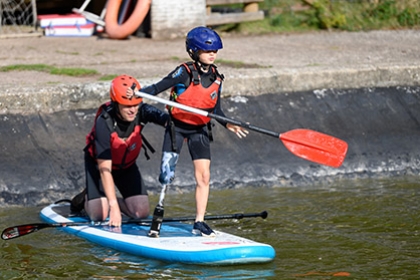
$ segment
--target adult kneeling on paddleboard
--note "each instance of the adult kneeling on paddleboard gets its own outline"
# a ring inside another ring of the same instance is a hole
[[[193,228],[193,233],[205,236],[215,236],[214,232],[204,221],[209,194],[210,182],[210,152],[211,130],[210,118],[191,113],[177,108],[169,106],[170,120],[166,128],[164,137],[163,150],[159,180],[162,185],[162,190],[159,202],[154,211],[153,220],[149,236],[158,238],[164,211],[163,200],[167,186],[174,180],[175,169],[184,140],[186,139],[193,164],[196,183],[196,218]],[[141,90],[141,91],[152,95],[156,95],[172,87],[171,99],[177,103],[205,110],[225,117],[221,107],[221,93],[223,77],[214,64],[218,51],[223,48],[221,39],[216,32],[206,27],[197,27],[189,31],[186,38],[186,51],[193,60],[180,65],[160,81]],[[222,121],[217,122],[236,134],[240,138],[245,137],[248,132],[240,126]]]
[[[168,121],[168,115],[160,110],[148,104],[143,103],[141,98],[134,95],[134,91],[140,90],[140,84],[136,79],[128,75],[120,75],[112,81],[110,89],[110,101],[100,106],[96,115],[92,130],[86,137],[85,158],[86,187],[84,191],[72,199],[71,208],[74,213],[84,208],[91,221],[103,221],[109,217],[109,226],[121,226],[122,219],[121,212],[133,218],[146,218],[149,214],[149,202],[147,192],[139,169],[135,161],[140,153],[141,148],[149,146],[149,149],[154,150],[145,140],[141,133],[143,126],[149,122],[164,126]],[[119,191],[123,198],[117,198],[115,186]]]

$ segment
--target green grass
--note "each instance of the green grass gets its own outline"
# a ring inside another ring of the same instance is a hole
[[[115,75],[104,75],[99,78],[100,81],[110,81],[117,77],[118,76],[120,75],[116,74],[113,74]]]
[[[248,64],[241,61],[234,61],[230,60],[218,59],[217,61],[217,65],[220,66],[226,66],[234,68],[267,68],[267,66],[263,66],[256,64]]]
[[[0,67],[0,72],[21,71],[33,71],[44,72],[55,75],[63,75],[76,77],[91,76],[99,74],[96,70],[80,68],[58,68],[53,66],[42,64],[14,64],[16,65],[11,65]]]
[[[265,13],[265,17],[262,21],[246,22],[235,24],[229,24],[216,27],[219,31],[235,32],[249,34],[300,32],[319,30],[365,31],[371,30],[390,29],[420,29],[420,0],[307,0],[266,0],[258,5]],[[238,5],[232,5],[232,7],[238,7]]]

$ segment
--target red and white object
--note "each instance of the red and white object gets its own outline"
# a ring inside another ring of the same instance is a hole
[[[74,26],[79,25],[79,26],[88,24],[89,23],[87,19],[81,15],[76,14],[72,13],[74,14],[64,14],[66,15],[54,14],[40,15],[37,17],[39,25],[41,28],[45,28],[53,26]]]

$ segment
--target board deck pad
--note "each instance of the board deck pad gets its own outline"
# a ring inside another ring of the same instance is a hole
[[[216,237],[212,238],[198,236],[191,233],[192,225],[180,222],[165,222],[162,226],[159,238],[151,238],[147,236],[150,227],[150,223],[145,224],[127,223],[123,223],[120,228],[112,227],[105,225],[95,226],[89,225],[64,227],[60,228],[65,231],[100,245],[142,257],[154,259],[169,262],[173,262],[197,264],[208,264],[221,265],[251,263],[263,263],[272,261],[275,256],[275,251],[272,246],[234,235],[215,230]],[[85,222],[89,221],[87,217],[70,215],[69,204],[52,204],[42,209],[40,214],[41,218],[47,222],[52,223]]]

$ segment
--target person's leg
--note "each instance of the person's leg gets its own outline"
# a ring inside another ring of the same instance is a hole
[[[129,216],[133,218],[147,218],[149,214],[150,208],[149,203],[149,199],[147,195],[138,195],[134,196],[128,197],[124,200],[124,202],[126,209],[126,210],[122,212],[126,213]],[[124,208],[120,206],[121,210],[122,209]]]
[[[196,182],[196,191],[195,195],[196,201],[196,221],[204,221],[204,218],[207,206],[209,194],[210,184],[210,160],[206,159],[193,160],[194,169],[194,173]]]
[[[85,210],[89,217],[91,221],[104,221],[108,216],[109,211],[109,207],[107,199],[104,197],[99,197],[101,198],[90,199],[92,200],[87,200],[85,203]]]
[[[103,191],[100,180],[100,175],[97,166],[96,162],[87,155],[85,157],[85,164],[86,186],[86,198],[84,206],[85,210],[89,217],[93,221],[101,221],[105,220],[108,216],[109,208],[108,202]]]
[[[175,170],[176,166],[179,156],[179,154],[174,152],[168,152],[164,151],[162,155],[161,164],[161,168],[159,178],[159,182],[163,185],[168,185],[174,180],[175,176]]]
[[[195,195],[196,201],[196,219],[193,228],[193,234],[201,234],[202,236],[211,237],[215,236],[214,232],[204,221],[209,196],[210,184],[210,164],[211,160],[210,151],[210,143],[207,130],[203,129],[202,131],[189,135],[188,144],[191,157],[193,161],[194,169],[194,174],[196,182],[196,191]]]
[[[183,136],[179,133],[177,133],[175,127],[172,125],[168,125],[165,130],[164,141],[162,147],[162,154],[159,178],[159,182],[161,183],[161,190],[158,203],[153,211],[153,217],[151,226],[148,235],[149,237],[153,237],[155,238],[159,236],[164,214],[164,201],[167,189],[170,183],[174,180],[175,174],[175,170],[177,162],[179,157],[179,153],[182,148],[183,140]]]
[[[160,170],[159,181],[163,186],[168,185],[174,180],[175,176],[175,170],[178,159],[183,145],[184,139],[183,135],[180,131],[176,130],[172,132],[170,127],[167,127],[165,132],[163,145],[162,146],[162,154]],[[172,133],[175,133],[174,137],[172,137]],[[176,150],[173,149],[175,144]],[[175,143],[172,142],[175,141]]]
[[[130,217],[135,218],[146,218],[149,214],[149,201],[146,188],[143,181],[142,176],[136,163],[125,169],[114,172],[114,180],[117,187],[124,199],[119,199],[119,207],[122,212]]]
[[[72,198],[70,206],[71,213],[76,214],[80,214],[84,207],[86,199],[86,186],[81,192]]]

